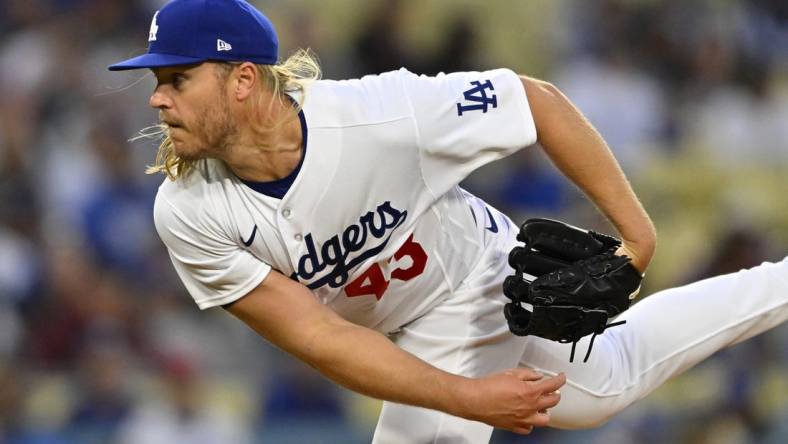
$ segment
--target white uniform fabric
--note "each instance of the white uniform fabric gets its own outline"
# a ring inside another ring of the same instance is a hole
[[[457,291],[423,317],[407,325],[393,338],[399,346],[444,370],[471,377],[484,375],[517,366],[529,367],[548,375],[565,372],[568,382],[561,390],[562,400],[551,412],[550,426],[571,429],[587,428],[600,425],[633,403],[652,392],[668,379],[681,373],[721,349],[755,336],[788,320],[788,258],[776,264],[766,263],[754,268],[662,291],[648,297],[617,318],[628,322],[597,336],[588,362],[569,362],[571,344],[562,344],[536,337],[518,337],[510,334],[502,315],[503,304],[508,301],[501,294],[502,280],[513,271],[506,265],[506,256],[516,242],[517,227],[502,214],[494,213],[507,228],[501,230],[502,236],[487,235],[484,257]],[[385,402],[373,440],[374,444],[419,443],[487,443],[493,429],[482,423],[465,420],[440,412]],[[591,337],[586,337],[577,344],[578,350],[585,350]]]
[[[568,380],[561,403],[553,410],[553,426],[573,428],[598,424],[655,389],[658,385],[721,348],[771,328],[788,319],[788,260],[662,292],[636,305],[624,315],[629,322],[598,337],[589,362],[568,363],[569,345],[510,335],[503,317],[501,283],[510,270],[505,258],[515,243],[516,226],[506,217],[456,185],[474,169],[536,142],[536,131],[519,77],[507,70],[420,77],[402,70],[352,81],[319,81],[310,88],[303,103],[308,132],[304,163],[291,188],[281,200],[256,192],[233,176],[220,162],[205,159],[191,176],[161,185],[155,205],[155,224],[186,287],[201,309],[231,303],[258,285],[273,268],[312,288],[316,297],[350,321],[387,333],[398,345],[441,369],[468,376],[480,376],[522,364],[549,374],[567,372]],[[438,412],[385,402],[373,443],[487,443],[493,428]]]
[[[201,160],[196,172],[178,181],[164,181],[158,192],[154,213],[156,227],[185,286],[201,308],[227,304],[247,294],[264,279],[271,267],[308,285],[322,301],[350,321],[387,333],[422,315],[458,286],[481,256],[481,238],[488,220],[484,206],[471,207],[457,184],[476,168],[536,142],[536,133],[523,87],[517,75],[508,70],[421,77],[404,70],[348,81],[319,81],[309,89],[303,104],[308,130],[306,152],[301,171],[282,200],[258,193],[239,180],[218,160]],[[344,294],[349,285],[355,296]],[[254,236],[249,246],[243,244]]]

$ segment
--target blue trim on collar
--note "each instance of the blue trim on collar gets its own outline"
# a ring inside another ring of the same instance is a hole
[[[255,191],[274,198],[282,199],[289,190],[300,171],[306,156],[307,149],[308,131],[303,109],[298,112],[302,133],[302,144],[303,150],[300,161],[295,169],[286,177],[272,181],[258,182],[252,181],[240,180],[246,185]]]

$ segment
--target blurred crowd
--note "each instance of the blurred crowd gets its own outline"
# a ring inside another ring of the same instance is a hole
[[[307,367],[270,346],[221,310],[199,311],[178,280],[152,225],[153,195],[163,178],[142,173],[155,154],[155,140],[131,140],[141,129],[156,123],[156,113],[146,106],[153,82],[149,73],[109,74],[106,65],[144,51],[150,18],[161,0],[0,0],[0,440],[0,444],[315,443],[369,442],[380,403],[337,388]],[[788,64],[788,3],[780,0],[601,0],[475,1],[463,0],[270,0],[254,1],[277,25],[284,55],[299,47],[311,47],[320,58],[327,78],[345,78],[405,67],[419,74],[505,67],[554,82],[573,100],[608,141],[655,221],[660,234],[660,249],[647,279],[647,293],[788,255]],[[527,438],[496,431],[494,443],[783,443],[788,441],[788,329],[784,326],[724,352],[672,382],[603,427],[590,431],[538,430]],[[611,228],[534,148],[476,172],[464,185],[516,219],[549,215],[608,232]]]

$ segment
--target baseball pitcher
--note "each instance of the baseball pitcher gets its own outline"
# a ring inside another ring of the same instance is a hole
[[[164,139],[152,170],[167,174],[155,201],[155,224],[182,282],[201,310],[221,306],[270,341],[347,388],[386,401],[373,439],[377,443],[487,443],[494,426],[526,434],[536,426],[589,427],[602,423],[670,378],[724,347],[762,332],[788,319],[788,260],[658,293],[627,311],[655,249],[655,231],[606,144],[577,110],[553,85],[503,69],[424,76],[402,70],[345,81],[318,80],[320,68],[306,51],[280,61],[276,34],[270,20],[243,0],[172,0],[153,15],[147,53],[111,66],[111,70],[151,68],[158,81],[149,104],[159,111]],[[506,216],[457,185],[476,168],[522,149],[543,149],[561,172],[581,189],[617,229],[620,240],[552,221],[532,220],[519,227]],[[586,352],[582,359],[573,355],[576,345]]]

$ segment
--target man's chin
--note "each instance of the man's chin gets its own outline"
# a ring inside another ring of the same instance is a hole
[[[173,148],[174,152],[177,156],[183,160],[190,161],[198,160],[204,157],[200,154],[200,150],[189,146],[182,143],[184,142],[173,141]]]
[[[183,155],[179,155],[180,158],[185,161],[196,161],[204,158],[204,156],[202,156],[196,153],[191,153],[191,152]]]

